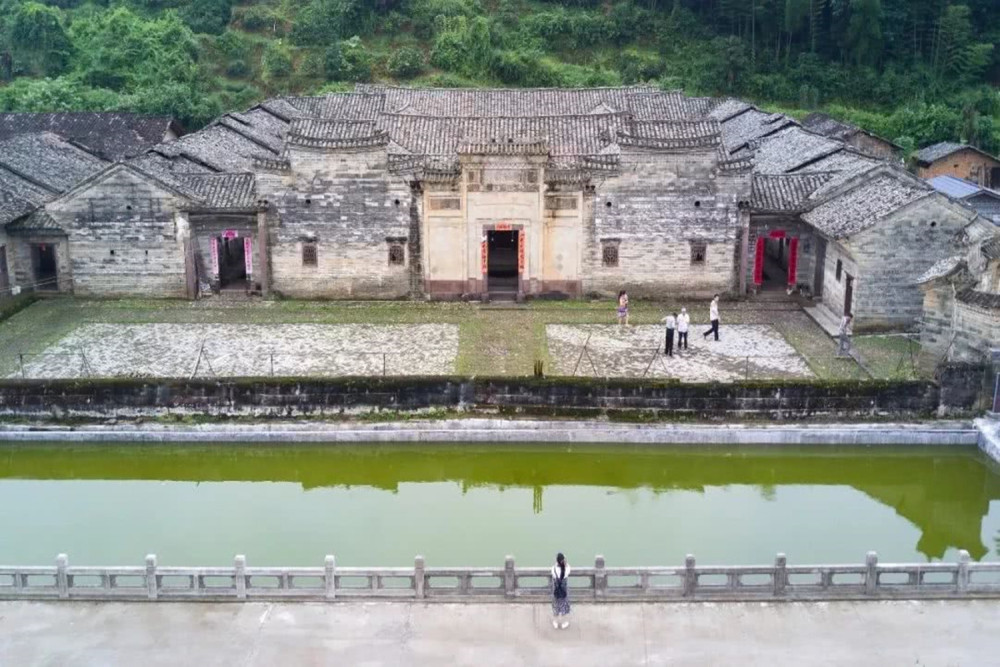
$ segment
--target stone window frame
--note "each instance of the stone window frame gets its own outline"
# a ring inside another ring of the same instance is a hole
[[[388,251],[387,258],[389,266],[406,266],[406,245],[407,239],[404,237],[387,237],[386,241],[388,245]]]
[[[316,241],[309,241],[303,241],[301,249],[301,259],[303,267],[318,267],[318,246]]]
[[[708,244],[706,241],[694,240],[689,240],[690,254],[690,264],[693,266],[703,266],[707,264],[707,256]]]
[[[616,238],[601,239],[601,260],[603,268],[616,268],[620,267],[620,248],[621,240]]]

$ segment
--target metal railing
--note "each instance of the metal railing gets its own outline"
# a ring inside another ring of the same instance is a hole
[[[551,581],[549,568],[516,568],[513,556],[507,558],[502,568],[431,568],[417,555],[413,567],[337,567],[334,556],[327,556],[323,567],[247,567],[245,556],[236,556],[232,567],[161,567],[153,554],[146,558],[145,566],[127,567],[70,566],[66,555],[60,554],[54,566],[0,567],[0,599],[40,600],[195,600],[218,601],[276,600],[324,601],[360,599],[467,601],[541,601],[550,597]],[[880,564],[875,553],[869,552],[863,565],[788,565],[784,554],[778,554],[772,566],[698,566],[692,555],[680,567],[607,567],[603,556],[597,556],[593,567],[573,567],[568,582],[574,601],[824,600],[828,599],[931,598],[1000,597],[1000,563],[973,563],[965,550],[956,563]]]

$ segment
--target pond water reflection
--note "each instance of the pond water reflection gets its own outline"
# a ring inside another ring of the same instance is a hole
[[[877,550],[882,561],[953,560],[962,547],[977,559],[996,559],[1000,511],[1000,476],[974,448],[773,448],[502,445],[436,445],[290,446],[250,445],[188,446],[138,445],[7,445],[0,447],[0,564],[46,564],[63,551],[77,564],[139,564],[146,553],[157,553],[162,564],[225,565],[239,552],[258,565],[319,565],[329,552],[343,565],[408,565],[419,552],[430,565],[491,565],[513,553],[521,564],[545,564],[560,550],[582,565],[601,552],[610,565],[679,565],[690,552],[702,563],[733,564],[770,563],[778,550],[787,553],[790,563],[861,562],[867,550]]]

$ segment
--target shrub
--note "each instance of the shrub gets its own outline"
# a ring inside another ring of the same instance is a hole
[[[414,47],[404,46],[394,51],[389,58],[388,63],[388,71],[394,77],[400,79],[411,79],[419,75],[424,70],[425,64],[424,54],[418,49]]]
[[[289,49],[279,43],[270,43],[265,50],[262,59],[263,76],[266,82],[273,84],[279,80],[288,78],[292,72],[292,58]]]

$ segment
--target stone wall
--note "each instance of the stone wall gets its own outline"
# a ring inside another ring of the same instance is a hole
[[[850,251],[858,266],[854,288],[853,310],[857,320],[855,330],[910,328],[915,326],[923,311],[923,293],[915,281],[938,260],[961,252],[960,236],[969,223],[972,213],[949,202],[942,195],[934,194],[904,207],[850,240]],[[828,263],[833,255],[828,248]]]
[[[292,146],[289,152],[291,170],[258,174],[258,197],[268,201],[273,210],[269,222],[272,289],[277,293],[290,297],[385,298],[406,296],[412,290],[408,267],[415,260],[408,249],[405,265],[389,265],[389,239],[402,240],[409,248],[420,240],[409,238],[421,228],[411,225],[412,199],[419,196],[404,179],[388,173],[386,149],[348,151],[313,150]],[[312,265],[303,262],[303,244],[315,244],[316,264]]]
[[[717,173],[716,152],[712,150],[678,153],[628,151],[621,156],[621,174],[609,178],[597,186],[585,209],[584,225],[582,268],[584,292],[612,296],[624,287],[635,296],[663,297],[670,290],[683,290],[685,295],[694,297],[736,291],[741,231],[737,201],[749,198],[749,177]],[[617,267],[604,266],[602,245],[609,242],[618,244],[619,262]],[[704,262],[694,262],[692,244],[705,244]]]
[[[55,232],[49,233],[35,232],[14,234],[9,236],[8,253],[8,261],[12,276],[12,283],[20,285],[27,289],[35,289],[36,279],[32,256],[32,245],[37,244],[55,245],[57,280],[57,291],[68,292],[73,289],[73,285],[69,255],[69,244],[66,236]]]
[[[689,384],[593,379],[352,378],[339,380],[191,381],[0,381],[0,415],[37,418],[58,417],[124,418],[142,416],[186,415],[249,416],[268,418],[347,415],[381,410],[404,411],[424,409],[470,409],[507,414],[574,416],[596,415],[730,420],[741,418],[781,419],[894,417],[909,418],[934,415],[939,409],[939,387],[930,382],[780,382],[720,384]],[[952,393],[951,411],[964,409],[963,398]]]
[[[186,291],[183,242],[174,216],[180,201],[175,194],[124,168],[109,170],[98,180],[48,205],[46,210],[68,234],[71,246],[68,255],[74,293],[79,295],[185,297]]]

